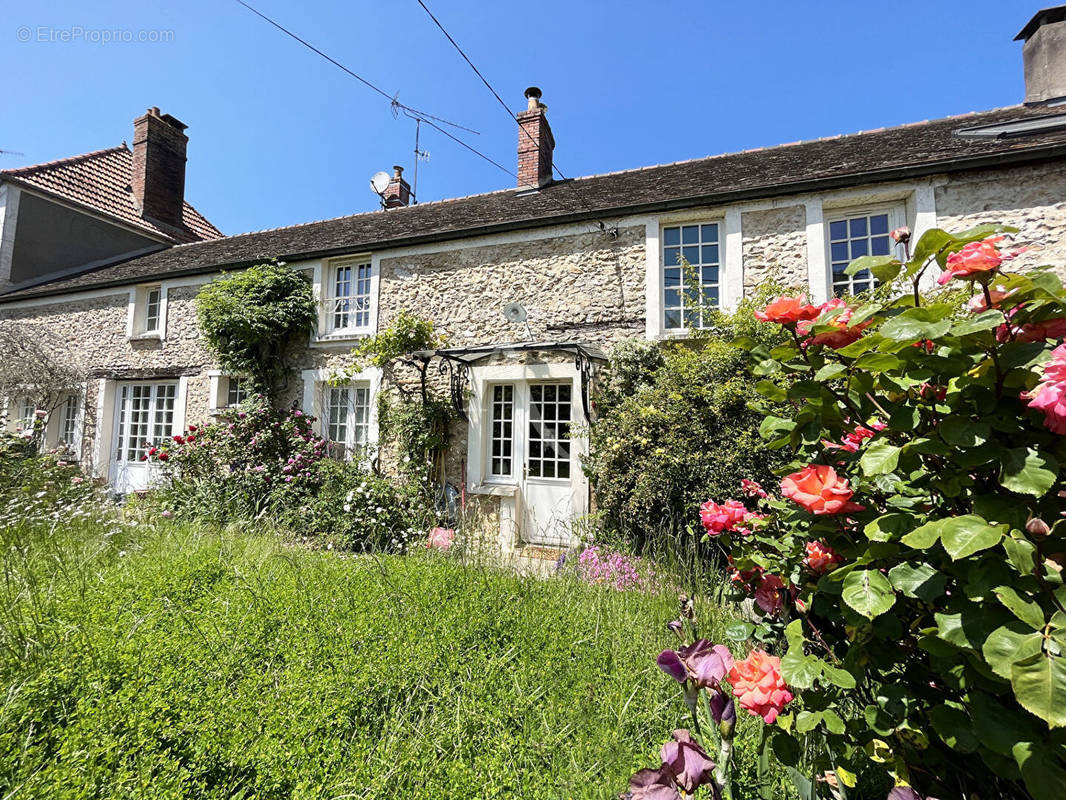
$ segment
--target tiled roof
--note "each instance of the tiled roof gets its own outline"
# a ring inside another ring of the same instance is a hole
[[[180,228],[143,218],[136,207],[131,186],[133,163],[132,152],[123,144],[120,146],[41,164],[0,171],[0,180],[9,181],[48,193],[65,200],[117,219],[128,225],[148,231],[173,243],[187,243],[220,238],[223,234],[188,203],[184,203],[183,224]]]
[[[238,267],[276,256],[288,260],[381,249],[444,239],[456,239],[503,230],[528,229],[562,222],[610,220],[627,214],[709,205],[978,168],[1066,158],[1066,131],[1060,130],[1009,138],[957,137],[957,130],[1049,115],[1049,109],[1014,107],[852,134],[552,183],[536,192],[509,190],[244,234],[199,243],[182,245],[44,285],[10,290],[5,300],[141,281],[168,275],[185,275]]]

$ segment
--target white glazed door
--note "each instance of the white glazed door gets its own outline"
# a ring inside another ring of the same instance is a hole
[[[573,455],[570,432],[573,415],[573,385],[571,381],[531,382],[524,385],[522,411],[519,419],[520,453],[522,458],[521,497],[522,514],[521,533],[523,540],[536,544],[567,547],[572,543],[573,524],[577,515],[573,498],[573,475],[576,465]]]
[[[114,492],[121,494],[147,489],[154,473],[158,468],[153,462],[144,460],[149,444],[170,436],[172,432],[177,385],[173,383],[127,383],[120,386],[116,399],[115,424],[115,441],[109,479]]]

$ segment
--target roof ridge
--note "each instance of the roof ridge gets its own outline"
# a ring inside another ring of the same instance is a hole
[[[64,158],[0,171],[0,176],[10,176],[17,177],[31,171],[69,165],[80,161],[121,151],[129,152],[127,145],[124,141],[120,145]]]
[[[789,142],[731,151],[668,162],[574,177],[571,181],[578,181],[632,173],[638,173],[643,171],[707,161],[749,153],[763,152],[815,143],[844,139],[865,135],[940,123],[974,116],[1024,108],[1024,104],[1015,104],[978,111],[971,111],[928,120],[922,120],[834,135],[804,139]]]

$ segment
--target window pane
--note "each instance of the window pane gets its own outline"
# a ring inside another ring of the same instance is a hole
[[[680,245],[680,228],[677,227],[664,228],[664,245],[668,246],[673,245]]]
[[[700,248],[696,246],[687,246],[682,248],[683,252],[683,259],[691,265],[698,265],[700,260]]]
[[[719,267],[704,267],[702,270],[702,280],[704,284],[718,284]]]
[[[871,238],[871,255],[888,255],[890,251],[889,237],[885,236]]]
[[[835,221],[830,223],[830,236],[831,240],[842,240],[847,238],[847,222],[842,220],[840,221]]]
[[[664,270],[664,286],[669,287],[673,287],[680,286],[681,282],[681,272],[680,268],[670,268]]]
[[[675,247],[671,248],[666,248],[664,251],[664,267],[677,267],[680,263],[680,248]]]
[[[703,245],[702,250],[702,263],[707,264],[713,264],[718,263],[718,245]]]
[[[680,291],[675,289],[666,289],[664,292],[664,303],[666,308],[675,308],[680,307],[681,303],[680,296]]]
[[[684,226],[682,229],[682,244],[694,244],[699,242],[699,227],[694,225],[692,226]]]
[[[831,260],[835,262],[846,261],[848,258],[848,246],[847,242],[834,242],[831,246]]]
[[[708,224],[702,226],[701,232],[702,240],[705,243],[718,241],[718,224]]]
[[[854,259],[868,254],[868,240],[864,238],[865,239],[856,239],[851,241],[851,258]]]
[[[867,217],[857,217],[849,220],[849,232],[851,237],[865,237],[867,234]]]
[[[870,235],[888,234],[888,214],[878,214],[870,217]]]
[[[666,309],[664,315],[664,326],[668,329],[677,329],[681,327],[680,310],[676,309]]]

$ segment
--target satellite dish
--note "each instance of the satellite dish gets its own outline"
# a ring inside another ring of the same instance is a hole
[[[386,171],[379,171],[373,175],[370,181],[372,190],[378,195],[382,195],[387,189],[391,180],[391,176]]]
[[[513,302],[506,304],[503,308],[503,314],[507,321],[514,323],[525,322],[527,318],[527,310],[519,303]]]

